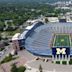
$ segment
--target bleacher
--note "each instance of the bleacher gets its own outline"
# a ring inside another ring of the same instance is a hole
[[[72,33],[72,24],[70,23],[50,23],[46,25],[43,25],[35,29],[33,35],[28,36],[28,37],[25,42],[25,46],[27,50],[33,53],[40,55],[51,55],[52,54],[51,49],[51,44],[54,32],[55,33]]]

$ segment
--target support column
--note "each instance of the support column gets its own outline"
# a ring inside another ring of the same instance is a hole
[[[67,65],[69,65],[70,58],[70,54],[69,56],[68,54]]]
[[[60,60],[60,54],[59,56],[59,62]]]
[[[58,60],[57,55],[55,56],[56,62]]]

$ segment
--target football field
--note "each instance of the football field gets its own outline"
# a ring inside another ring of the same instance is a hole
[[[66,47],[66,46],[70,47],[70,35],[68,34],[56,34],[54,40],[54,41],[53,45],[54,44],[53,46],[62,47],[60,46]]]

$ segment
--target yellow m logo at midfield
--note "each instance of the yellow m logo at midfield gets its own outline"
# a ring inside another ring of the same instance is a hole
[[[61,48],[63,49],[57,48],[56,47],[56,52],[57,50],[56,54],[66,54],[66,48]]]

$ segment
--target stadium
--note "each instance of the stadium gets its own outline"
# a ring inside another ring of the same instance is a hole
[[[53,53],[55,53],[55,48],[64,48],[68,49],[67,48],[70,49],[70,53],[69,50],[67,50],[67,55],[68,54],[70,54],[71,57],[72,53],[72,23],[60,23],[62,22],[58,23],[51,23],[45,24],[41,22],[37,22],[32,25],[27,27],[26,27],[24,32],[19,36],[20,42],[21,47],[26,48],[26,50],[27,50],[33,54],[37,56],[42,56],[47,57],[48,56],[52,56]],[[53,52],[52,50],[53,48]]]

